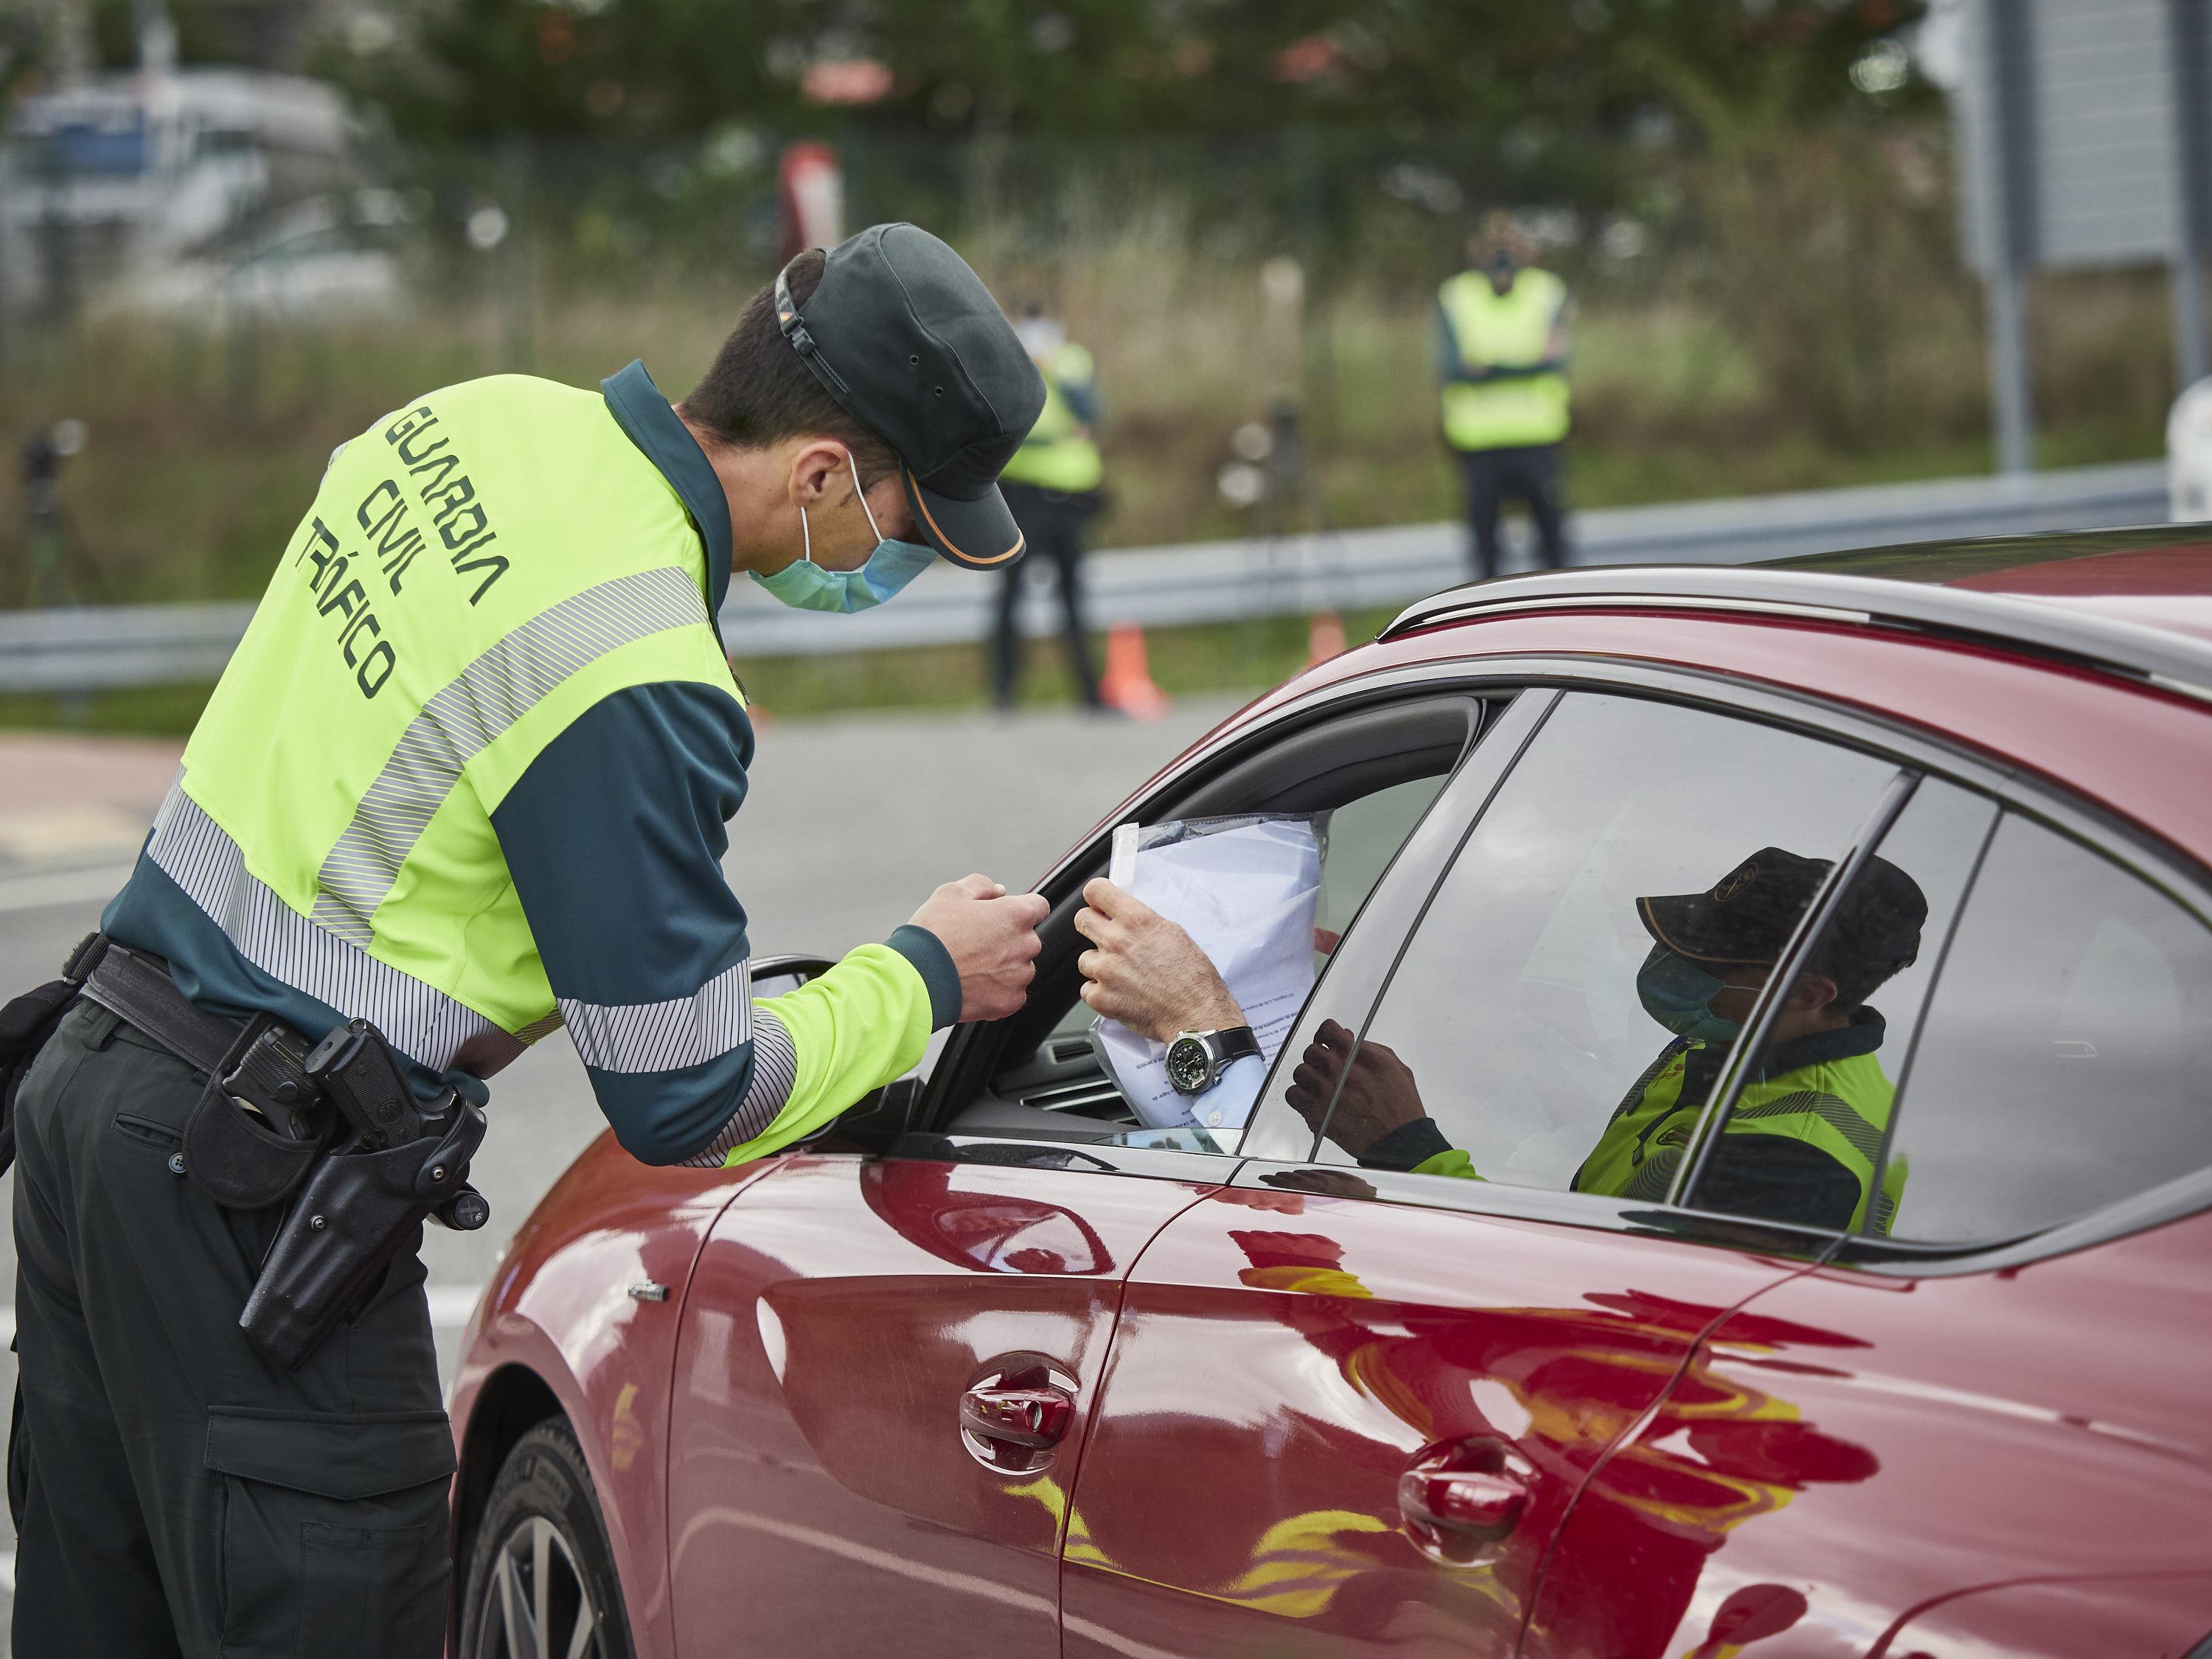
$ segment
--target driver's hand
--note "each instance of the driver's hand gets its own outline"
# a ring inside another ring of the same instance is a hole
[[[1003,885],[979,873],[939,887],[909,921],[936,936],[949,952],[959,974],[962,1000],[959,1019],[963,1022],[987,1021],[1008,1017],[1023,1007],[1042,944],[1036,930],[1049,912],[1049,903],[1038,894],[1008,895]]]
[[[1313,1128],[1321,1131],[1357,1160],[1380,1138],[1426,1115],[1411,1072],[1389,1048],[1371,1042],[1361,1044],[1346,1073],[1346,1061],[1353,1048],[1353,1033],[1334,1020],[1323,1020],[1295,1068],[1285,1098]]]
[[[1077,961],[1085,981],[1079,993],[1091,1009],[1158,1042],[1170,1042],[1179,1031],[1229,1029],[1248,1022],[1212,963],[1183,929],[1103,877],[1088,882],[1082,893],[1087,907],[1077,912],[1073,926],[1093,944]]]

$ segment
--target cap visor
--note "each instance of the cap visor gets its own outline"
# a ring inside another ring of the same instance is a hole
[[[957,565],[976,569],[999,568],[1019,559],[1025,551],[1025,540],[999,489],[994,483],[982,496],[969,501],[953,498],[921,485],[908,469],[902,468],[902,479],[919,535],[942,556]]]
[[[1729,938],[1726,930],[1716,925],[1718,920],[1711,896],[1702,894],[1640,897],[1636,901],[1639,918],[1654,940],[1679,955],[1695,961],[1729,965],[1768,963],[1775,959],[1772,955],[1745,955],[1740,939]]]

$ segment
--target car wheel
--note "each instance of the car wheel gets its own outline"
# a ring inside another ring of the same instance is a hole
[[[617,1576],[587,1467],[574,1433],[563,1421],[540,1424],[524,1435],[508,1454],[487,1501],[470,1559],[461,1627],[463,1659],[633,1659]]]

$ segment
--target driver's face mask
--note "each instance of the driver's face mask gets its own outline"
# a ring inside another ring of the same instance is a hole
[[[936,559],[935,551],[928,546],[884,538],[874,520],[849,449],[845,452],[854,476],[855,493],[878,542],[868,560],[856,570],[829,571],[811,560],[811,530],[804,504],[800,505],[803,543],[802,559],[772,574],[752,572],[753,579],[783,604],[797,608],[848,614],[873,607],[893,597]]]

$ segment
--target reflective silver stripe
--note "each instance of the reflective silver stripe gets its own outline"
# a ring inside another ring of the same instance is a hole
[[[495,1028],[494,1023],[426,983],[377,960],[301,915],[246,870],[240,848],[184,790],[181,773],[156,817],[147,854],[215,923],[244,958],[259,969],[351,1018],[368,1018],[401,1051],[434,1070],[445,1070],[465,1042]]]
[[[1820,1117],[1870,1164],[1879,1156],[1881,1130],[1841,1098],[1822,1091],[1800,1091],[1756,1105],[1738,1105],[1732,1121],[1740,1122],[1805,1114]]]
[[[428,700],[403,732],[388,760],[356,805],[351,821],[324,860],[311,913],[313,921],[355,944],[366,946],[374,938],[370,919],[397,879],[401,866],[471,759],[495,740],[554,689],[600,656],[647,635],[707,622],[705,603],[695,579],[680,568],[663,568],[618,578],[562,600],[505,635]]]
[[[797,1062],[794,1047],[782,1023],[767,1007],[753,1011],[753,1066],[746,1091],[729,1121],[708,1146],[684,1162],[696,1168],[720,1166],[730,1152],[763,1133],[787,1105],[797,1082]]]
[[[586,1065],[615,1073],[669,1071],[714,1060],[749,1040],[751,1029],[749,963],[742,961],[719,974],[689,996],[649,1004],[599,1005],[564,998],[557,1005],[580,1056]]]

